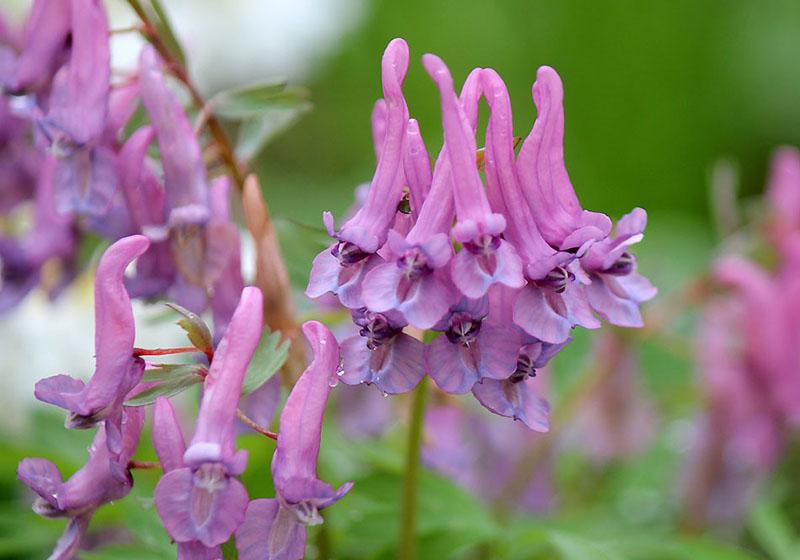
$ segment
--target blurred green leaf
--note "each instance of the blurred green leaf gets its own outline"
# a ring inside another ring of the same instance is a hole
[[[247,395],[256,390],[272,377],[285,363],[291,342],[287,340],[281,341],[281,335],[280,331],[272,332],[265,326],[258,346],[248,366],[242,388],[242,394]]]
[[[261,116],[267,109],[280,108],[291,109],[307,103],[309,95],[307,88],[295,86],[288,86],[285,80],[265,83],[253,84],[238,88],[219,92],[208,102],[211,109],[216,115],[229,120],[243,120]]]
[[[775,502],[768,500],[761,500],[753,509],[750,516],[748,527],[753,536],[758,543],[768,554],[772,560],[796,560],[800,555],[800,546],[796,541],[791,523],[782,513]]]
[[[312,104],[305,99],[297,98],[290,102],[286,101],[265,107],[255,116],[243,121],[239,129],[235,149],[236,157],[244,161],[252,161],[270,141],[290,127],[303,115],[311,110]]]
[[[213,346],[212,337],[209,329],[203,319],[193,312],[175,303],[167,303],[166,305],[183,316],[184,318],[177,321],[177,324],[186,331],[189,341],[199,350],[208,354],[213,351]]]
[[[623,560],[624,556],[612,550],[607,546],[584,537],[577,535],[559,531],[554,531],[549,534],[549,539],[555,549],[560,553],[560,557],[564,560]]]
[[[331,240],[324,228],[311,226],[298,221],[280,217],[276,217],[274,221],[283,254],[286,255],[286,263],[292,285],[299,288],[304,289],[307,283],[311,264],[315,256],[331,244]]]
[[[160,396],[171,397],[180,393],[195,385],[202,383],[203,377],[197,374],[196,371],[187,371],[179,375],[176,375],[168,380],[155,386],[143,391],[124,403],[127,406],[143,406],[151,404]]]
[[[141,4],[154,26],[156,33],[165,45],[170,54],[179,62],[182,67],[186,68],[186,57],[182,47],[174,32],[168,16],[160,0],[141,0]]]
[[[190,374],[202,376],[206,368],[198,364],[157,364],[154,368],[146,370],[143,377],[143,382],[156,382],[172,380],[178,377],[183,377]]]

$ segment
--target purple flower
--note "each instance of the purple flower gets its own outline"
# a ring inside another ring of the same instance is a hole
[[[153,441],[162,469],[165,474],[185,467],[183,458],[186,448],[182,430],[174,409],[169,400],[163,397],[159,397],[154,405],[153,428]],[[188,541],[177,544],[179,560],[215,560],[222,557],[219,547],[207,547],[199,541]]]
[[[506,218],[501,214],[492,212],[475,163],[476,145],[473,130],[463,108],[459,103],[453,90],[452,78],[445,64],[435,55],[428,54],[423,57],[423,64],[441,92],[442,116],[445,133],[445,144],[451,167],[457,223],[453,229],[454,238],[464,246],[454,260],[452,267],[453,282],[466,297],[475,298],[483,296],[492,284],[499,283],[516,288],[524,286],[521,262],[513,246],[501,237],[506,228]]]
[[[773,244],[781,248],[784,244],[787,237],[800,231],[800,151],[792,147],[782,147],[775,152],[772,159],[769,182],[766,191],[766,196],[770,211],[769,222],[769,233]]]
[[[317,298],[329,292],[335,293],[345,307],[354,308],[363,307],[360,291],[361,281],[368,270],[381,261],[375,254],[385,242],[396,215],[398,204],[401,200],[404,180],[403,166],[408,120],[408,113],[401,87],[408,65],[408,47],[404,40],[394,39],[387,47],[382,60],[382,75],[383,91],[386,108],[386,129],[376,170],[362,207],[336,231],[331,213],[324,214],[324,220],[329,233],[338,242],[316,256],[314,261],[306,293],[310,298]],[[375,124],[373,130],[379,130],[381,125]]]
[[[499,380],[508,378],[515,370],[518,350],[520,346],[520,335],[516,327],[495,324],[488,320],[489,308],[488,297],[475,300],[463,299],[460,303],[452,308],[448,316],[435,326],[434,330],[441,331],[445,334],[434,339],[426,349],[426,369],[439,388],[449,393],[460,394],[469,392],[477,382],[485,378]]]
[[[600,324],[588,307],[583,287],[575,282],[575,276],[568,270],[576,255],[566,252],[556,251],[543,239],[525,199],[515,162],[511,103],[504,83],[497,73],[490,69],[483,69],[481,76],[485,95],[491,109],[491,115],[487,131],[485,166],[488,187],[492,197],[493,208],[507,216],[506,238],[515,246],[523,262],[527,283],[514,302],[514,322],[535,338],[550,343],[560,343],[567,340],[573,327],[579,325],[589,328],[598,328]]]
[[[121,448],[121,430],[122,403],[126,396],[137,384],[141,378],[145,367],[144,361],[133,354],[135,327],[130,298],[124,286],[123,278],[126,267],[149,247],[149,242],[144,236],[131,236],[118,241],[108,248],[101,259],[97,269],[95,283],[95,344],[96,366],[94,373],[88,384],[67,375],[59,375],[41,380],[36,384],[35,393],[37,399],[65,409],[70,413],[66,423],[67,427],[82,429],[90,428],[99,421],[106,420],[105,426],[109,447],[113,453],[119,453]]]
[[[347,483],[336,489],[317,478],[316,465],[319,452],[323,417],[339,363],[339,353],[336,339],[323,324],[313,321],[303,324],[303,332],[312,347],[314,358],[295,385],[287,400],[281,416],[276,450],[272,462],[272,475],[277,498],[253,500],[248,506],[245,521],[236,532],[236,544],[241,560],[295,560],[303,557],[306,538],[306,526],[319,524],[324,521],[318,512],[342,498],[352,488],[352,483]]]
[[[18,466],[17,477],[39,495],[33,506],[34,511],[44,517],[70,517],[70,522],[50,558],[64,560],[73,559],[95,510],[106,503],[124,498],[130,491],[134,482],[127,466],[137,446],[144,419],[144,409],[126,407],[121,417],[121,445],[119,453],[113,453],[109,450],[106,428],[100,427],[89,449],[89,458],[86,464],[66,481],[62,481],[58,468],[48,460],[36,458],[24,458]]]
[[[636,208],[618,221],[615,236],[594,244],[580,260],[581,267],[588,273],[588,279],[581,279],[585,284],[589,303],[594,311],[613,324],[625,327],[642,327],[643,323],[639,308],[640,304],[656,296],[657,290],[646,278],[636,272],[636,258],[627,250],[630,246],[642,240],[647,220],[646,212],[640,208]]]
[[[451,164],[444,148],[438,159],[431,181],[432,185],[417,214],[417,220],[404,239],[397,231],[389,231],[386,263],[378,265],[365,275],[363,282],[363,300],[367,308],[374,312],[383,313],[393,310],[400,313],[412,326],[422,329],[428,329],[438,322],[459,298],[451,283],[449,264],[454,253],[449,236],[454,210]],[[473,130],[477,120],[478,84],[479,72],[474,70],[466,80],[461,97],[461,103],[470,118]],[[414,167],[423,168],[417,175],[423,175],[425,167],[430,173],[430,165],[426,153]],[[413,144],[409,137],[409,150]],[[407,168],[406,177],[412,173]]]
[[[71,16],[72,2],[68,0],[34,0],[25,25],[21,54],[13,64],[13,76],[7,76],[7,88],[16,93],[37,90],[49,84],[55,72],[63,63],[68,53],[68,39],[72,23]]]
[[[349,337],[342,342],[341,349],[343,368],[339,378],[346,384],[355,385],[362,383],[374,384],[385,394],[395,394],[409,391],[414,388],[425,375],[423,362],[424,343],[402,332],[406,324],[396,313],[374,313],[364,309],[352,311],[353,320],[360,328],[359,335]]]
[[[406,147],[404,155],[403,168],[405,177],[409,192],[409,203],[411,215],[418,217],[431,186],[432,179],[430,157],[419,129],[419,125],[416,119],[410,118],[407,126]]]
[[[238,406],[244,375],[261,336],[263,317],[261,292],[255,287],[246,287],[242,293],[240,302],[221,341],[215,351],[205,383],[195,434],[183,457],[184,466],[168,472],[158,483],[155,493],[156,508],[169,534],[178,544],[197,540],[207,547],[214,547],[226,542],[243,520],[248,500],[246,488],[235,477],[242,473],[246,464],[247,452],[235,450],[235,414]]]
[[[559,76],[552,68],[544,66],[539,69],[532,91],[538,114],[534,127],[522,146],[517,161],[517,168],[523,191],[543,238],[553,247],[560,250],[574,250],[580,255],[592,242],[605,238],[611,230],[611,222],[607,216],[582,209],[569,179],[565,165],[563,151],[564,122],[563,101],[563,87]]]

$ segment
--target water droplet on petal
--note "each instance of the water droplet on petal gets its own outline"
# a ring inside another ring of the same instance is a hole
[[[385,398],[389,396],[389,394],[387,392],[383,391],[382,394],[383,397]]]

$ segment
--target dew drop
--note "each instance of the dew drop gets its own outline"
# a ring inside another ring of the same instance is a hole
[[[383,397],[386,398],[390,395],[387,392],[383,391],[382,394]]]

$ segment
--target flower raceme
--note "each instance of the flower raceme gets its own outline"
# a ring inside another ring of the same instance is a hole
[[[338,231],[329,213],[324,220],[335,243],[315,258],[306,294],[315,299],[332,292],[350,312],[359,333],[343,341],[341,381],[348,384],[373,384],[385,394],[403,393],[414,388],[427,372],[443,391],[456,394],[472,392],[479,402],[494,413],[520,420],[533,429],[547,430],[547,402],[532,389],[528,380],[570,341],[573,328],[599,329],[602,319],[625,328],[642,326],[639,305],[655,296],[656,290],[638,271],[629,246],[642,240],[647,213],[637,208],[620,220],[612,237],[612,222],[606,215],[582,209],[569,178],[564,161],[563,85],[553,68],[540,67],[532,92],[538,115],[532,130],[516,156],[510,98],[501,77],[492,69],[473,69],[457,97],[449,70],[441,59],[428,53],[422,62],[439,93],[445,144],[431,171],[417,120],[409,118],[400,88],[408,63],[408,46],[398,38],[389,44],[382,60],[384,98],[374,106],[372,127],[378,162],[375,176],[359,207]],[[486,98],[490,112],[483,158],[484,182],[477,156],[477,115],[480,98]],[[425,345],[406,330],[441,332]],[[401,193],[408,192],[409,205],[402,204]]]

